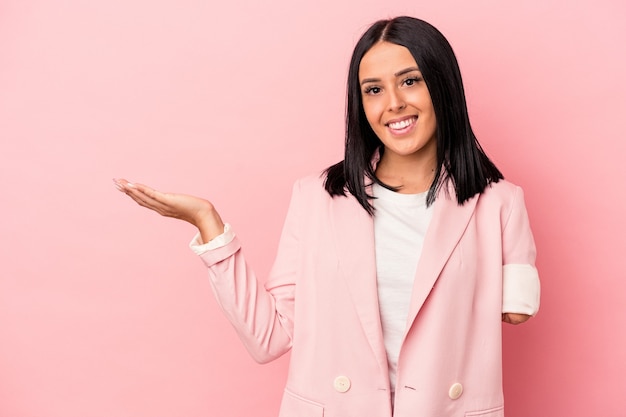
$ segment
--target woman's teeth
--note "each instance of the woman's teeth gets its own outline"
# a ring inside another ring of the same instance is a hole
[[[407,127],[415,122],[416,118],[412,118],[404,120],[397,122],[389,123],[388,126],[393,129],[402,129]]]

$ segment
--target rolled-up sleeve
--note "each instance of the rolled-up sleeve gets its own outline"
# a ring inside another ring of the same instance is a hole
[[[202,255],[208,251],[217,249],[227,245],[234,240],[235,235],[231,227],[227,222],[224,226],[224,232],[213,239],[207,243],[203,243],[199,232],[195,235],[189,244],[190,249],[197,255]]]
[[[502,239],[503,245],[503,304],[502,309],[503,313],[510,313],[527,314],[533,316],[538,312],[540,301],[540,284],[538,272],[535,265],[536,255],[536,248],[529,222],[527,211],[524,203],[523,192],[518,186],[515,191],[510,210],[504,226]]]

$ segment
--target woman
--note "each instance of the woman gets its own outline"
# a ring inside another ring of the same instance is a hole
[[[406,16],[374,23],[356,44],[349,70],[345,160],[327,169],[323,175],[302,179],[295,184],[275,263],[265,286],[259,285],[254,273],[247,265],[238,240],[209,201],[190,196],[163,193],[116,179],[116,186],[141,205],[167,216],[183,219],[200,229],[191,245],[208,267],[211,283],[219,303],[252,356],[261,363],[272,360],[292,349],[289,375],[280,410],[280,417],[386,417],[503,416],[501,365],[501,320],[517,325],[536,313],[539,305],[539,283],[535,265],[535,248],[520,188],[508,183],[478,145],[469,122],[460,73],[453,51],[441,33],[428,23]]]

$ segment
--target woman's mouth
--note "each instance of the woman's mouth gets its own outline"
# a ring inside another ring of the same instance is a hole
[[[415,116],[411,116],[413,117],[406,118],[402,120],[394,121],[387,123],[386,125],[393,135],[401,135],[406,133],[414,127],[416,122],[418,118]]]

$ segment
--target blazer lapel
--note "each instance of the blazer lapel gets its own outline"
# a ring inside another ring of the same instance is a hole
[[[339,269],[347,285],[354,306],[358,314],[363,329],[382,371],[387,375],[387,358],[383,340],[378,300],[373,219],[358,203],[352,196],[346,197],[333,197],[332,225],[339,258]]]
[[[331,218],[339,261],[339,270],[344,279],[368,341],[382,371],[388,372],[387,358],[383,338],[378,299],[373,218],[367,214],[351,195],[347,197],[333,197],[332,202],[333,206]],[[416,273],[416,277],[412,292],[410,309],[408,316],[405,337],[431,291],[443,268],[463,234],[475,210],[478,195],[460,206],[456,201],[454,189],[451,185],[448,193],[442,192],[434,203],[434,213],[426,235],[422,252]]]
[[[426,234],[421,255],[418,264],[412,292],[411,301],[405,333],[405,337],[432,289],[446,263],[463,234],[473,214],[479,197],[475,196],[460,207],[457,202],[454,187],[450,186],[447,193],[441,192],[433,207],[434,211],[432,219]]]

